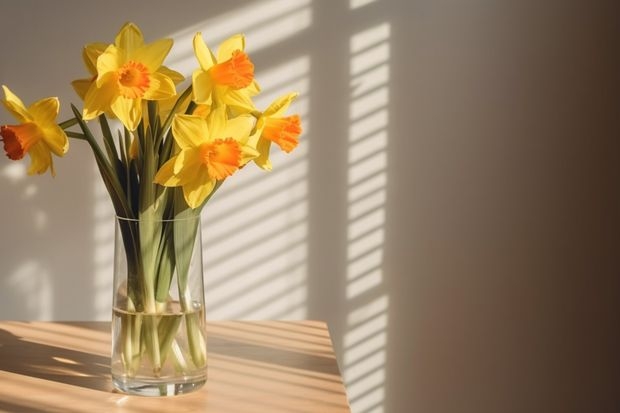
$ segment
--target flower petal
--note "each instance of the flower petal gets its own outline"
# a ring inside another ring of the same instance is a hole
[[[6,98],[2,102],[6,108],[19,122],[23,123],[28,122],[32,120],[32,118],[22,101],[16,95],[12,93],[8,87],[3,85],[2,87]]]
[[[140,122],[142,115],[142,103],[141,99],[134,99],[126,98],[122,96],[118,96],[112,103],[110,107],[113,112],[128,130],[133,131],[135,130]]]
[[[72,81],[71,84],[73,87],[75,91],[82,100],[84,100],[87,93],[90,87],[93,82],[93,78],[89,78],[85,79],[80,79]]]
[[[250,96],[254,96],[260,93],[261,89],[260,86],[256,80],[254,79],[252,83],[247,87],[243,90]]]
[[[213,139],[232,137],[231,135],[223,135],[226,125],[227,121],[226,106],[219,106],[211,111],[208,117],[207,122],[209,126],[210,136],[210,140],[215,140]]]
[[[212,53],[204,41],[200,32],[195,34],[193,41],[193,46],[195,55],[199,63],[201,69],[206,72],[215,64],[215,59]]]
[[[257,146],[257,149],[260,154],[257,158],[254,159],[255,164],[259,167],[264,170],[270,171],[272,170],[272,166],[271,162],[269,158],[271,146],[271,141],[264,139],[259,139]]]
[[[173,39],[162,39],[141,47],[132,53],[128,54],[127,58],[144,64],[148,68],[150,72],[155,72],[160,68],[173,45]]]
[[[247,142],[251,131],[254,126],[254,118],[249,115],[242,115],[235,118],[228,120],[225,124],[223,129],[220,134],[214,135],[219,138],[224,138],[231,137],[240,142],[245,143]]]
[[[207,119],[208,115],[211,113],[211,109],[212,109],[211,105],[199,104],[197,104],[192,112],[193,115],[201,117],[205,119]]]
[[[46,126],[50,124],[54,124],[59,111],[59,102],[58,98],[52,97],[48,98],[42,99],[32,104],[28,109],[32,116],[34,121],[42,127]]]
[[[246,164],[252,160],[260,156],[260,153],[253,147],[249,145],[241,144],[241,159],[240,166],[242,166]]]
[[[135,50],[141,47],[144,43],[143,35],[138,27],[134,23],[128,22],[121,28],[118,34],[115,39],[115,45],[119,48],[128,53],[131,53]]]
[[[216,181],[211,179],[205,169],[201,169],[195,179],[183,186],[184,197],[189,207],[195,209],[200,206],[211,192],[213,191]]]
[[[166,76],[172,80],[175,85],[180,83],[184,81],[185,77],[180,73],[169,68],[165,66],[160,66],[160,67],[157,72],[158,72]]]
[[[217,61],[221,63],[231,58],[234,51],[239,50],[244,51],[245,47],[245,39],[242,34],[238,34],[232,36],[221,43],[218,49],[217,56]]]
[[[145,93],[143,97],[144,99],[153,100],[161,100],[169,98],[176,95],[176,89],[174,83],[170,78],[163,74],[156,72],[149,75],[149,89]]]
[[[91,75],[97,75],[97,60],[100,55],[105,51],[108,45],[103,43],[93,43],[86,45],[83,49],[82,56],[87,69]]]
[[[174,165],[176,161],[177,157],[175,156],[167,161],[162,166],[156,174],[154,178],[154,182],[163,186],[171,187],[180,186],[180,179],[173,174]]]
[[[88,120],[93,119],[102,113],[108,111],[115,97],[118,93],[118,86],[116,80],[116,74],[112,72],[109,72],[102,76],[101,83],[101,87],[97,87],[97,83],[93,82],[91,85],[84,98],[83,119]]]
[[[278,98],[268,106],[268,107],[263,113],[264,116],[271,117],[279,117],[283,115],[293,101],[297,98],[298,94],[294,92]]]
[[[53,124],[48,126],[43,129],[43,139],[53,153],[58,156],[64,156],[67,152],[69,148],[69,142],[67,137],[64,131],[57,124]]]
[[[179,178],[181,186],[189,181],[193,180],[197,175],[199,169],[204,169],[205,167],[200,158],[199,151],[194,148],[189,148],[180,151],[176,158],[173,170],[173,173]]]
[[[225,90],[218,87],[216,89],[219,99],[225,104],[233,107],[237,110],[243,113],[251,112],[255,110],[255,106],[250,97],[245,91],[245,89],[235,90],[228,88]]]
[[[52,159],[50,150],[44,142],[41,141],[34,145],[30,148],[29,153],[31,159],[31,163],[27,171],[28,175],[38,174],[42,174],[51,168],[51,172],[52,176],[55,176],[55,172]]]
[[[97,60],[97,71],[98,75],[97,80],[97,84],[100,88],[102,82],[105,75],[111,72],[116,72],[122,65],[123,60],[120,55],[120,50],[113,45],[110,45],[99,57]]]
[[[212,101],[212,95],[214,84],[211,77],[208,73],[201,70],[195,70],[192,77],[193,89],[194,101],[199,104],[211,105]]]
[[[172,130],[175,141],[181,149],[192,148],[196,148],[207,141],[210,133],[207,123],[204,119],[198,116],[188,115],[176,115],[173,120],[172,125]]]

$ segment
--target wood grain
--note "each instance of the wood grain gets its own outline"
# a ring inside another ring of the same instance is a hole
[[[13,412],[160,412],[164,411],[229,413],[260,412],[284,413],[325,412],[344,413],[350,410],[327,327],[322,321],[225,321],[208,323],[208,382],[201,390],[182,396],[150,398],[126,395],[113,390],[110,374],[110,325],[103,322],[25,322],[1,321],[0,326],[0,411]]]

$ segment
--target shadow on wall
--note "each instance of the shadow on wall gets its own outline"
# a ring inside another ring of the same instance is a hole
[[[331,3],[308,0],[272,0],[219,5],[188,2],[188,9],[178,10],[162,2],[159,15],[142,16],[137,2],[122,2],[126,17],[104,9],[92,28],[80,25],[72,31],[71,51],[63,52],[62,63],[51,67],[53,75],[30,85],[17,68],[0,61],[0,82],[10,84],[28,102],[38,99],[49,82],[69,90],[68,82],[83,75],[81,66],[68,75],[64,70],[67,61],[81,62],[77,51],[86,41],[109,39],[126,19],[139,23],[148,41],[164,36],[174,37],[175,45],[166,64],[188,76],[196,65],[190,40],[198,30],[212,49],[231,34],[243,32],[263,90],[255,104],[263,109],[276,97],[292,89],[301,94],[289,111],[301,114],[304,130],[299,147],[291,154],[273,153],[274,170],[267,174],[252,166],[241,171],[219,191],[202,214],[207,313],[209,319],[322,319],[328,322],[354,413],[383,412],[389,298],[382,275],[386,192],[390,75],[390,25],[388,9],[370,0]],[[25,164],[1,164],[0,190],[13,194],[0,208],[16,239],[2,238],[3,286],[0,296],[2,318],[31,319],[109,319],[112,276],[114,213],[88,150],[74,141],[67,159],[57,160],[58,178],[24,176]],[[79,20],[95,11],[79,5],[73,10]],[[46,7],[38,8],[33,19],[45,21]],[[17,14],[32,5],[26,2],[14,7]],[[77,102],[69,91],[60,102]]]

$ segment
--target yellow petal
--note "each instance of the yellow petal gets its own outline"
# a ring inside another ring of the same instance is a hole
[[[236,90],[228,89],[223,93],[219,94],[219,99],[220,97],[222,103],[234,107],[238,111],[242,113],[247,113],[251,112],[255,110],[255,106],[250,97],[245,91],[245,89]]]
[[[245,47],[245,39],[242,34],[238,34],[232,36],[221,43],[218,49],[217,58],[217,62],[223,62],[231,58],[234,51],[239,50],[244,51]]]
[[[91,75],[97,75],[97,60],[100,55],[105,51],[108,45],[103,43],[92,43],[85,46],[82,53],[83,59],[87,69]]]
[[[195,70],[192,77],[193,89],[194,101],[199,104],[211,105],[212,101],[213,83],[211,77],[208,73],[201,70]]]
[[[269,158],[271,145],[271,141],[265,139],[261,139],[258,141],[257,148],[258,152],[260,153],[258,157],[254,159],[255,164],[264,170],[270,171],[272,170],[272,166],[271,162]]]
[[[166,76],[172,80],[175,85],[180,83],[184,81],[185,77],[180,73],[169,68],[165,66],[161,66],[159,67],[158,72]]]
[[[208,115],[211,113],[211,109],[212,109],[211,105],[199,104],[197,104],[192,113],[192,115],[198,116],[207,119]]]
[[[292,101],[296,99],[298,95],[297,93],[293,92],[278,98],[268,106],[268,107],[263,113],[264,116],[271,117],[279,117],[283,115],[290,105]]]
[[[142,104],[141,99],[131,99],[121,96],[117,96],[110,106],[110,107],[113,112],[128,130],[133,131],[135,130],[140,122],[142,114]]]
[[[173,43],[173,39],[162,39],[141,47],[134,52],[128,55],[128,59],[142,63],[148,68],[150,72],[155,72],[160,68],[167,55],[172,47]]]
[[[55,172],[52,159],[51,154],[49,150],[44,142],[39,142],[30,148],[29,153],[31,159],[31,163],[27,171],[29,175],[38,174],[42,174],[51,168],[51,172],[52,176],[55,176]]]
[[[22,101],[14,94],[13,94],[8,87],[3,85],[2,87],[5,95],[5,100],[2,101],[7,110],[16,118],[19,122],[24,123],[28,122],[32,120],[32,118]]]
[[[142,46],[144,42],[143,36],[140,30],[134,23],[128,22],[121,29],[115,39],[115,45],[122,49],[126,52],[130,53]]]
[[[143,98],[149,100],[161,100],[169,98],[176,95],[176,89],[174,84],[172,80],[168,77],[160,73],[156,72],[149,75],[149,89],[145,93]]]
[[[211,192],[213,191],[216,181],[211,179],[205,169],[201,169],[195,180],[184,185],[183,188],[184,197],[187,203],[190,208],[196,208],[200,206]]]
[[[177,177],[182,185],[194,179],[197,175],[200,169],[205,169],[205,167],[201,160],[199,151],[194,148],[181,150],[177,156],[173,168],[173,172]]]
[[[213,139],[232,137],[232,135],[224,135],[224,130],[226,126],[227,121],[226,106],[221,106],[212,110],[209,115],[207,119],[207,123],[209,127],[210,136],[210,140],[215,140]]]
[[[193,38],[193,46],[195,55],[199,63],[201,69],[206,72],[215,64],[215,60],[210,50],[207,46],[202,37],[202,35],[199,31]]]
[[[176,159],[176,156],[164,163],[155,176],[154,182],[163,186],[171,187],[180,186],[180,179],[174,175],[173,170]]]
[[[72,81],[71,84],[73,87],[75,91],[82,100],[84,100],[89,88],[93,82],[94,82],[92,78],[87,78],[89,79],[80,79]]]
[[[256,149],[249,145],[243,145],[242,143],[241,148],[241,161],[240,165],[242,166],[246,164],[250,161],[260,156],[260,154]]]
[[[67,137],[64,131],[57,124],[49,125],[43,129],[43,139],[53,153],[58,156],[64,156],[67,152],[69,148],[69,142]]]
[[[255,127],[253,128],[253,132],[248,138],[245,142],[246,145],[249,145],[255,148],[257,148],[258,142],[261,136],[262,130],[264,127],[265,122],[264,121],[264,117],[259,117],[259,118],[255,123]]]
[[[257,81],[254,79],[252,83],[247,87],[244,89],[246,93],[250,96],[254,96],[260,93],[261,89]]]
[[[112,45],[110,45],[99,57],[97,61],[97,69],[98,75],[97,80],[97,84],[100,88],[104,77],[111,72],[116,72],[122,64],[122,60],[119,53],[119,49]]]
[[[116,80],[116,76],[114,72],[109,72],[102,76],[101,87],[97,87],[97,83],[93,82],[90,87],[85,96],[84,101],[83,116],[84,120],[91,120],[109,109],[114,99],[118,93],[118,88]]]
[[[58,98],[53,97],[49,98],[42,99],[34,103],[29,107],[29,111],[31,114],[35,123],[39,124],[41,126],[45,126],[49,124],[55,124],[55,120],[58,114],[59,110],[59,102]]]
[[[207,141],[210,133],[206,120],[198,116],[188,115],[176,115],[173,120],[172,125],[172,130],[175,141],[181,149],[192,148],[196,148]]]
[[[218,136],[213,133],[216,137],[221,138],[231,137],[245,144],[248,141],[249,135],[254,126],[254,118],[249,115],[242,115],[227,121],[223,130]]]

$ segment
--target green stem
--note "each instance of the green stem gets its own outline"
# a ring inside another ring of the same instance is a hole
[[[74,117],[60,123],[57,125],[63,130],[75,125],[79,122],[78,121],[76,117]]]
[[[81,116],[77,108],[73,105],[70,105],[78,122],[83,132],[85,137],[92,149],[101,174],[110,194],[114,205],[117,210],[117,214],[123,217],[132,219],[134,218],[132,212],[128,206],[124,197],[124,193],[113,168],[107,160],[100,147],[97,143],[92,133]]]
[[[83,134],[76,132],[69,131],[65,131],[65,133],[68,137],[86,141],[87,140],[85,136]]]

